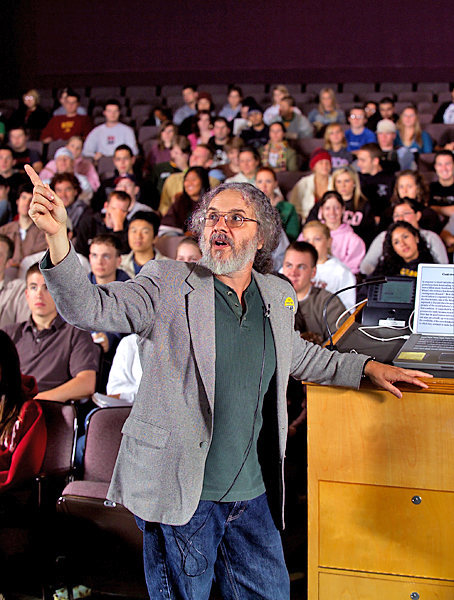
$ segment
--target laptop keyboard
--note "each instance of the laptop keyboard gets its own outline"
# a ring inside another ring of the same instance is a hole
[[[447,350],[454,351],[454,340],[452,337],[430,336],[426,336],[424,335],[419,338],[418,342],[414,346],[413,350]]]

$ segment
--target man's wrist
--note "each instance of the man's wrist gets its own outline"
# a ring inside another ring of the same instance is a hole
[[[363,365],[362,376],[362,378],[364,378],[368,376],[368,364],[376,360],[375,359],[374,357],[369,357],[365,362]]]

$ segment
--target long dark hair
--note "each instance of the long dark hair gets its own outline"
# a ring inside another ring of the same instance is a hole
[[[0,330],[0,448],[10,440],[13,429],[21,409],[26,399],[22,387],[19,357],[15,346],[11,339],[4,331]]]
[[[210,185],[208,173],[207,169],[199,166],[189,168],[184,176],[183,185],[183,190],[182,195],[188,202],[192,202],[189,196],[184,188],[184,182],[188,174],[192,172],[196,173],[199,178],[201,182],[200,198],[202,198],[205,193],[210,189]]]
[[[398,228],[404,228],[419,240],[417,245],[419,254],[418,263],[434,263],[435,261],[433,256],[420,232],[409,223],[402,221],[396,221],[388,227],[383,245],[383,255],[374,273],[374,276],[381,275],[387,275],[392,276],[399,275],[401,270],[406,264],[404,259],[396,253],[392,245],[392,233]]]

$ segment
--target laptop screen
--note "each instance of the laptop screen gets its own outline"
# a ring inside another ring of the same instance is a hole
[[[454,335],[454,265],[450,264],[443,265],[437,264],[420,264],[418,267],[417,286],[415,304],[415,314],[414,327],[415,333],[437,335]]]

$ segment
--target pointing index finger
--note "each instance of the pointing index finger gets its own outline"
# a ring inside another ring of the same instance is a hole
[[[32,183],[35,187],[40,185],[44,187],[44,185],[42,181],[39,176],[33,168],[33,167],[29,165],[25,165],[24,167],[26,172],[28,175]]]

